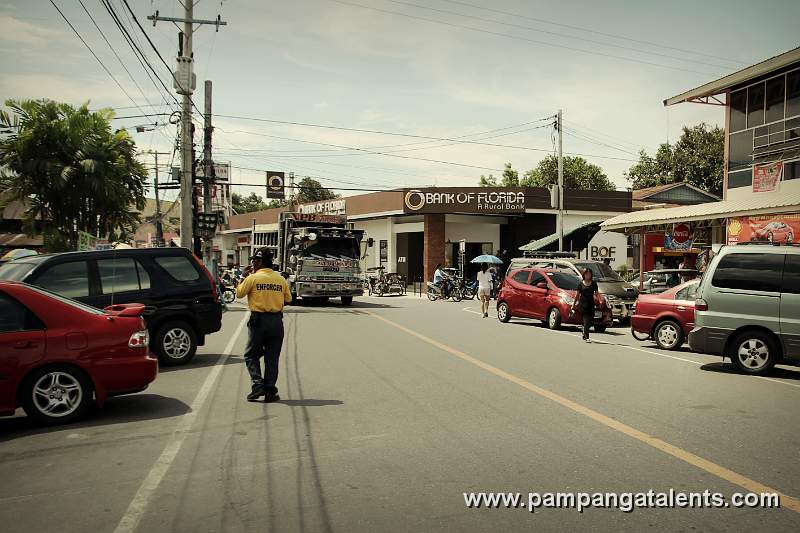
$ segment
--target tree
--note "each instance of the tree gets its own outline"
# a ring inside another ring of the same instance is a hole
[[[563,161],[564,171],[564,188],[569,189],[596,190],[614,191],[615,187],[601,168],[587,161],[581,156],[564,156]],[[521,185],[533,187],[544,187],[558,183],[558,159],[556,155],[550,154],[541,160],[535,168],[526,172],[521,181]]]
[[[686,182],[717,195],[722,195],[724,164],[724,130],[717,126],[711,128],[705,122],[692,127],[684,126],[682,135],[674,146],[666,143],[660,145],[655,157],[651,157],[644,151],[640,152],[640,160],[626,172],[626,178],[631,182],[634,189],[638,189],[676,182]]]
[[[506,163],[501,176],[501,180],[499,186],[506,187],[515,187],[520,185],[518,171],[513,169],[510,163]],[[480,175],[479,186],[486,187],[496,187],[498,184],[497,179],[491,174],[487,177]]]
[[[238,214],[239,214],[263,210],[267,209],[267,204],[263,201],[262,197],[251,191],[250,195],[246,196],[236,193],[231,194],[232,209]]]
[[[309,177],[305,177],[296,185],[295,203],[307,203],[338,198],[339,196],[330,190],[323,187],[319,181]]]
[[[48,100],[9,100],[4,103],[13,112],[0,111],[0,128],[12,132],[0,139],[0,190],[8,191],[7,199],[23,201],[28,207],[23,218],[27,233],[34,234],[36,221],[40,220],[46,248],[50,251],[75,250],[79,231],[107,237],[133,234],[140,221],[138,213],[144,208],[147,170],[136,158],[135,143],[124,129],[112,131],[110,122],[114,112],[109,109],[90,111],[87,104],[77,107]]]

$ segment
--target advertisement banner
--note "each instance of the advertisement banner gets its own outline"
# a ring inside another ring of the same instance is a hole
[[[266,197],[269,199],[285,199],[285,172],[268,171],[266,176],[267,188],[267,192]]]
[[[681,223],[674,226],[672,233],[665,234],[664,243],[664,248],[670,250],[678,251],[691,250],[694,240],[690,227],[686,224]]]
[[[753,192],[771,192],[777,190],[778,184],[782,178],[783,166],[783,162],[780,161],[772,163],[753,166],[753,177],[752,181],[753,187]]]
[[[734,244],[742,242],[761,242],[785,244],[796,243],[800,235],[800,214],[773,215],[729,218],[727,226],[727,244]]]

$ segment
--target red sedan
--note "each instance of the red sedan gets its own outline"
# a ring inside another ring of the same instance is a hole
[[[695,296],[700,280],[696,278],[658,294],[643,294],[638,297],[634,314],[631,319],[631,327],[633,335],[640,334],[653,339],[660,348],[668,350],[677,350],[683,343],[694,326],[695,304]]]
[[[497,298],[497,307],[498,317],[501,322],[508,322],[512,316],[540,319],[551,329],[557,329],[563,324],[582,324],[582,317],[579,311],[571,312],[580,278],[570,272],[541,269],[528,268],[510,272],[505,281]],[[594,330],[603,333],[613,322],[612,312],[605,298],[598,294],[595,298]]]
[[[93,402],[100,408],[109,396],[137,392],[145,389],[158,376],[157,360],[148,353],[148,333],[141,315],[144,308],[141,304],[118,305],[100,310],[36,287],[17,282],[0,281],[0,415],[12,415],[17,407],[22,407],[27,415],[42,423],[67,423],[84,415]]]

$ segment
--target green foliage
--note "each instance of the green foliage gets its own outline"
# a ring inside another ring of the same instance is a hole
[[[23,201],[29,206],[24,215],[25,229],[32,234],[39,219],[48,250],[76,249],[78,230],[105,237],[133,234],[140,221],[138,213],[144,208],[147,171],[136,158],[135,143],[125,130],[113,131],[110,123],[113,113],[110,109],[90,111],[87,104],[77,107],[48,100],[9,100],[4,103],[13,114],[0,110],[0,128],[11,132],[0,139],[0,190],[6,191],[8,199]]]
[[[295,200],[296,203],[307,203],[338,198],[339,196],[330,190],[323,187],[320,182],[309,177],[304,177],[297,185]]]
[[[261,196],[260,196],[252,192],[247,196],[243,196],[237,193],[233,193],[231,197],[233,210],[238,214],[259,211],[267,209],[271,207],[273,202],[279,202],[276,200],[271,200],[269,204],[264,202]],[[276,205],[273,207],[280,207]]]
[[[514,170],[510,163],[506,163],[500,182],[492,175],[480,177],[479,185],[483,187],[513,187],[517,186],[534,187],[545,187],[558,182],[558,157],[551,154],[542,159],[535,168],[528,171],[520,178],[518,171]],[[602,190],[615,190],[615,186],[608,178],[601,168],[596,165],[587,162],[584,158],[566,156],[564,160],[564,184],[567,189]]]
[[[673,145],[665,143],[660,145],[654,157],[649,156],[645,151],[640,152],[640,160],[626,172],[626,178],[631,182],[634,189],[638,189],[677,182],[686,182],[717,195],[722,195],[724,164],[724,130],[716,126],[712,128],[704,123],[691,127],[684,127],[680,139]]]

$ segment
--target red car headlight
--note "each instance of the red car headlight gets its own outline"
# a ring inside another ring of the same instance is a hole
[[[133,333],[129,339],[128,346],[131,348],[144,348],[148,346],[149,342],[149,333],[147,329]]]

